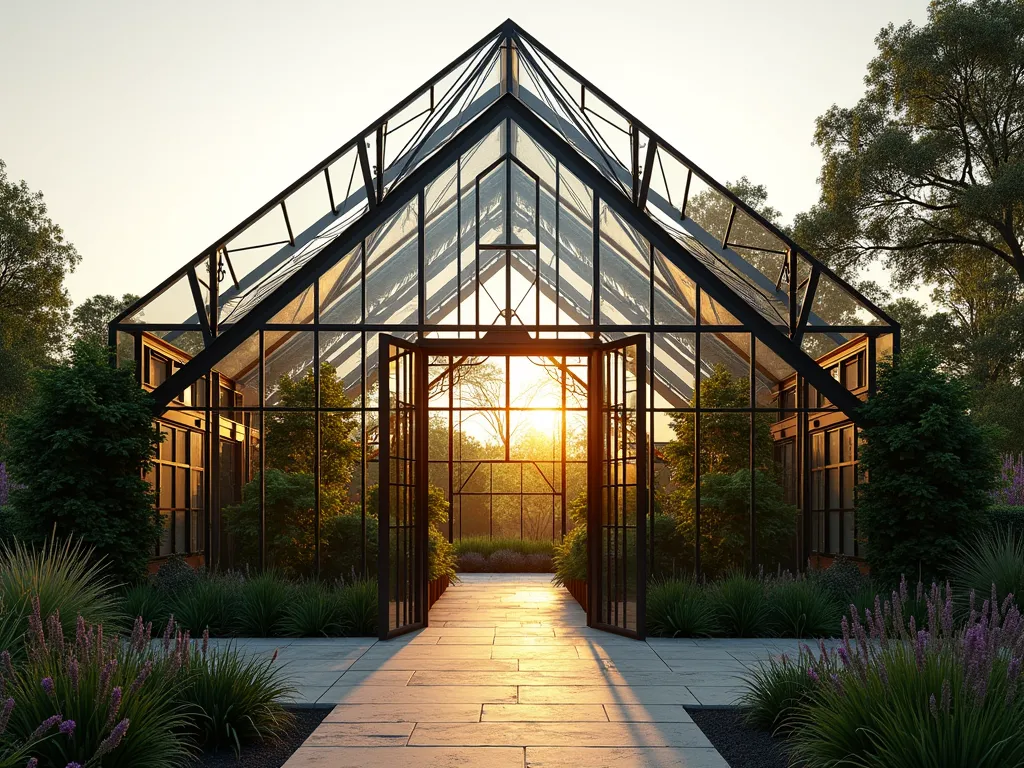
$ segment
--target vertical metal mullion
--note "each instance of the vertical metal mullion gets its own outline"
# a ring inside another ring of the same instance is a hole
[[[701,558],[701,469],[700,460],[702,444],[701,439],[701,423],[702,419],[701,394],[701,340],[702,334],[699,328],[695,334],[695,346],[694,409],[694,465],[693,469],[694,485],[694,509],[695,529],[694,558],[695,578],[699,581],[702,575]],[[701,309],[701,291],[698,286],[695,295],[695,309],[699,323]]]
[[[512,166],[511,161],[506,158],[504,165],[506,180],[505,219],[505,243],[511,243],[512,235],[512,210],[513,202],[511,186]],[[505,325],[511,325],[512,319],[511,255],[511,248],[505,248]],[[510,151],[511,137],[510,120],[506,120],[506,152]]]
[[[462,297],[461,287],[462,279],[462,262],[461,258],[462,250],[461,244],[462,228],[462,208],[461,204],[462,198],[461,173],[461,167],[462,161],[460,157],[456,164],[456,203],[457,225],[457,238],[456,242],[457,252],[456,299],[457,297],[456,312],[456,322],[457,326],[462,326],[462,320],[461,313]],[[461,339],[461,329],[458,334]],[[433,88],[431,92],[433,97]]]
[[[360,469],[361,481],[360,504],[360,570],[365,578],[367,573],[366,505],[367,480],[366,429],[367,398],[366,385],[366,352],[367,336],[366,332],[360,332],[360,363],[361,401],[362,407],[360,413],[361,432],[360,447],[361,464]],[[380,465],[381,452],[380,439],[382,424],[378,424],[378,508],[380,504],[380,500],[382,484]],[[380,344],[378,341],[378,381],[382,380],[381,371],[385,377],[388,371],[381,364]],[[378,554],[381,550],[380,541],[380,532],[382,527],[378,522]],[[378,401],[381,393],[380,386],[378,386]]]
[[[505,438],[505,462],[511,461],[510,453],[511,431],[511,407],[510,402],[511,394],[510,373],[510,356],[505,355],[505,407],[506,411],[505,416],[505,429],[506,433]]]
[[[536,247],[535,254],[535,263],[536,267],[535,272],[535,323],[539,326],[541,322],[541,261],[540,256],[541,250],[540,217],[540,184],[539,179],[535,179],[535,237],[534,242]],[[539,331],[536,338],[540,338]]]
[[[646,430],[646,423],[648,408],[646,385],[647,358],[645,337],[644,344],[637,349],[637,409],[636,466],[637,487],[636,491],[637,527],[636,537],[637,545],[637,601],[635,613],[637,632],[641,640],[646,636],[646,589],[648,581],[648,555],[645,544],[646,538],[646,526],[650,520],[653,533],[653,522],[649,495],[650,491],[648,468],[649,463],[648,441],[651,437],[646,434],[639,434],[641,429]],[[641,386],[641,375],[644,379]]]
[[[265,404],[265,332],[261,328],[258,332],[258,349],[259,359],[258,363],[260,434],[260,451],[259,455],[260,477],[259,521],[258,544],[259,548],[258,563],[260,571],[264,570],[266,561],[266,546],[265,535],[266,513],[266,438],[267,432]]]
[[[563,356],[562,361],[561,404],[561,481],[560,485],[561,493],[561,535],[563,539],[567,533],[567,480],[566,476],[567,466],[567,451],[566,444],[567,422],[567,358]]]
[[[425,197],[423,189],[419,189],[417,200],[417,241],[418,297],[419,304],[418,313],[418,318],[420,329],[418,333],[418,338],[423,339],[423,330],[426,320],[426,282],[427,278],[425,267]]]
[[[599,223],[600,207],[600,200],[595,189],[593,192],[592,221],[593,231],[593,253],[592,257],[593,271],[593,289],[592,320],[595,326],[594,339],[600,340],[600,331],[596,329],[600,326],[600,289],[601,283],[600,260],[600,227]]]
[[[555,174],[555,186],[554,197],[555,207],[554,240],[555,278],[555,326],[560,326],[560,231],[560,162],[556,157]],[[556,330],[556,338],[560,338],[560,333]],[[563,537],[565,533],[565,528],[563,524]]]
[[[378,354],[379,409],[378,446],[378,629],[378,636],[384,640],[390,632],[390,599],[391,595],[390,542],[390,450],[390,366],[387,358],[389,345],[387,336],[382,335],[379,339]],[[365,573],[365,493],[364,489],[363,509],[364,513],[363,556]],[[364,336],[363,360],[365,366],[365,333]],[[365,403],[364,399],[364,433],[365,437]],[[364,459],[364,480],[365,476],[365,463]]]
[[[454,358],[449,355],[448,360],[449,386],[448,409],[448,496],[449,503],[448,518],[448,540],[452,544],[454,533],[454,474],[453,470],[454,450],[453,422],[454,416],[454,389],[455,385]],[[430,459],[429,455],[425,458]]]
[[[321,463],[320,459],[321,449],[321,425],[320,336],[318,317],[319,311],[319,280],[314,280],[313,284],[314,302],[314,317],[316,321],[313,332],[314,346],[314,353],[313,357],[314,365],[314,459],[313,463],[315,483],[314,490],[314,574],[318,579],[321,571]]]
[[[474,199],[475,205],[475,283],[474,289],[475,309],[474,325],[478,327],[482,324],[480,314],[480,295],[481,291],[480,274],[480,258],[481,254],[480,243],[480,181],[479,176],[474,179],[475,189]],[[479,330],[474,330],[474,338],[480,338],[480,334]]]
[[[750,406],[749,435],[749,461],[750,483],[749,532],[750,540],[749,544],[750,552],[751,573],[756,574],[758,569],[756,485],[756,417],[756,338],[752,332],[749,337],[749,402]]]

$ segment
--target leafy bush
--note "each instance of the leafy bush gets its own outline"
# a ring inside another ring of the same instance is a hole
[[[1020,506],[994,505],[988,509],[988,519],[992,527],[1004,530],[1010,530],[1018,532],[1024,532],[1024,505]]]
[[[694,549],[694,542],[692,538],[687,540],[686,534],[679,518],[672,515],[658,513],[656,503],[656,511],[652,519],[654,537],[653,553],[650,559],[650,573],[653,579],[667,579],[693,575]]]
[[[1024,619],[1011,601],[986,600],[980,611],[972,611],[963,629],[954,626],[953,596],[934,585],[926,596],[927,618],[923,626],[905,619],[906,590],[902,590],[877,613],[844,621],[844,642],[831,657],[836,670],[835,676],[810,675],[816,684],[793,718],[792,754],[800,765],[815,768],[838,765],[885,766],[1024,765],[1024,743],[1019,736],[1024,728],[1024,691],[1019,684],[1020,665],[1019,650],[1024,644]]]
[[[244,743],[272,740],[284,734],[294,719],[280,704],[280,699],[293,693],[295,689],[284,681],[275,657],[269,660],[256,656],[244,654],[232,646],[208,650],[204,639],[202,647],[191,651],[189,683],[180,696],[202,714],[195,721],[198,745],[208,750],[230,745],[238,755]]]
[[[141,618],[144,624],[148,624],[158,628],[166,626],[170,617],[170,602],[165,595],[147,582],[141,582],[125,590],[121,608],[124,615]]]
[[[75,634],[75,616],[87,616],[89,620],[115,627],[123,618],[109,580],[104,575],[103,563],[93,557],[91,551],[78,542],[51,539],[38,547],[28,547],[16,541],[0,548],[0,610],[7,621],[17,628],[9,630],[19,637],[25,634],[32,611],[32,600],[37,597],[44,615],[60,614],[66,635]],[[20,645],[10,649],[16,657],[21,655]]]
[[[457,565],[459,571],[464,572],[485,572],[488,568],[488,558],[479,552],[467,552],[458,556]]]
[[[97,560],[102,559],[114,580],[130,582],[143,576],[161,534],[161,523],[152,489],[142,476],[149,469],[160,438],[154,423],[151,396],[138,386],[131,368],[109,366],[106,349],[81,342],[75,344],[70,363],[37,370],[35,384],[27,407],[11,416],[8,425],[7,468],[16,484],[11,493],[15,527],[24,541],[40,543],[52,535],[79,537]]]
[[[848,604],[850,599],[866,584],[867,578],[862,573],[857,563],[846,555],[837,555],[831,564],[824,571],[811,572],[811,577],[819,582],[822,587],[837,600],[844,604]]]
[[[544,553],[530,553],[525,556],[525,568],[526,572],[535,573],[549,573],[553,572],[553,560],[552,555]]]
[[[63,766],[73,763],[118,768],[132,768],[143,765],[155,768],[174,768],[186,763],[193,749],[183,735],[189,724],[186,708],[180,700],[181,682],[188,677],[182,666],[184,645],[163,659],[154,658],[147,635],[137,622],[131,642],[104,635],[102,626],[90,626],[79,617],[73,640],[65,638],[61,622],[53,615],[47,620],[45,629],[36,601],[32,616],[26,663],[12,668],[8,657],[4,662],[7,694],[15,701],[6,736],[15,740],[29,740],[41,722],[60,723],[65,730],[74,732],[71,739],[56,736],[36,744],[30,751],[45,766]]]
[[[985,431],[969,417],[970,393],[965,383],[939,372],[936,357],[927,349],[919,346],[900,355],[894,364],[880,363],[877,394],[861,406],[862,433],[866,443],[860,448],[860,471],[870,476],[870,482],[858,486],[857,513],[858,525],[869,542],[868,557],[873,577],[894,584],[905,573],[926,579],[946,577],[958,553],[959,542],[985,525],[985,513],[996,476],[996,458]]]
[[[740,573],[734,573],[711,586],[708,592],[717,621],[724,635],[730,637],[763,637],[769,635],[772,627],[772,615],[767,598],[766,584],[761,580],[748,577]]]
[[[456,552],[459,556],[469,553],[478,553],[486,557],[501,549],[516,552],[524,555],[537,554],[553,555],[555,543],[549,540],[539,540],[523,539],[515,537],[500,537],[475,536],[466,537],[454,542]]]
[[[377,636],[378,608],[378,585],[375,579],[356,580],[351,584],[341,588],[339,597],[340,625],[343,634],[350,637],[363,636]]]
[[[666,637],[702,637],[714,635],[718,629],[715,611],[705,590],[693,581],[685,579],[669,579],[653,582],[648,586],[647,603],[647,620],[648,630],[651,635]]]
[[[321,526],[321,578],[328,580],[364,575],[360,543],[362,536],[362,520],[360,511],[354,511],[349,513],[336,515],[323,520]],[[368,509],[365,522],[366,564],[369,575],[376,576],[376,566],[378,554],[378,522],[375,514]]]
[[[526,570],[526,557],[521,553],[509,550],[496,550],[488,559],[488,565],[492,571],[504,573],[522,572]]]
[[[338,591],[330,589],[322,583],[311,581],[299,585],[295,590],[281,623],[282,630],[287,636],[300,637],[334,637],[342,634],[344,614],[342,608],[342,600]]]
[[[750,725],[776,733],[789,731],[793,728],[795,716],[814,690],[814,680],[809,672],[812,668],[819,678],[829,679],[832,673],[830,657],[823,654],[822,660],[816,661],[812,654],[801,648],[796,662],[784,654],[779,657],[772,656],[766,661],[762,662],[746,677],[744,693],[740,697],[740,705],[745,709],[744,718]]]
[[[200,579],[200,573],[188,563],[181,554],[171,554],[159,568],[153,578],[153,586],[170,599],[186,592],[197,584]]]
[[[212,636],[227,636],[232,634],[237,623],[240,593],[240,580],[230,576],[215,576],[211,575],[200,579],[193,587],[178,595],[172,600],[171,607],[174,618],[181,628],[189,631],[193,636],[197,636],[208,630]]]
[[[804,578],[784,576],[770,582],[768,594],[771,616],[772,634],[784,637],[800,638],[833,636],[838,633],[840,620],[843,612],[841,605],[820,583]]]
[[[292,594],[291,586],[276,572],[269,571],[251,578],[242,584],[239,595],[237,629],[241,635],[253,637],[274,637],[286,613]]]
[[[1024,605],[1024,532],[1017,533],[1005,530],[981,534],[963,548],[953,567],[953,580],[962,596],[970,592],[983,595],[990,589],[994,590],[999,600],[1013,595],[1018,606]]]
[[[558,585],[564,585],[567,580],[585,580],[587,576],[588,555],[587,550],[587,533],[585,524],[578,524],[568,532],[561,543],[555,546],[554,565],[555,572],[554,583]]]

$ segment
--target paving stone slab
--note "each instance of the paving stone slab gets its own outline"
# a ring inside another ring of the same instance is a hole
[[[582,765],[588,768],[729,768],[728,763],[712,748],[568,748],[528,747],[525,752],[525,768],[577,768]]]
[[[415,747],[326,748],[302,746],[287,762],[283,768],[480,768],[524,768],[524,750],[520,748],[483,748],[468,750],[439,747]]]
[[[410,745],[431,746],[565,746],[618,747],[633,746],[656,747],[711,747],[710,742],[695,724],[691,723],[531,722],[482,722],[469,724],[428,723],[417,725],[409,740]]]

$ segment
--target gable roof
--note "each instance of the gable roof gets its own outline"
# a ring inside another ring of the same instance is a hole
[[[807,330],[826,330],[836,345],[851,333],[898,329],[894,321],[777,229],[511,21],[506,21],[380,119],[329,156],[114,320],[111,328],[164,330],[169,338],[191,331],[203,333],[204,349],[154,393],[162,406],[238,347],[259,326],[283,312],[297,323],[312,298],[298,299],[331,268],[342,282],[358,265],[351,253],[364,239],[389,237],[389,220],[452,163],[484,141],[498,125],[511,120],[535,146],[533,164],[559,163],[580,177],[616,211],[633,234],[656,247],[662,288],[703,324],[744,325],[786,363],[822,381],[819,390],[837,404],[856,407],[852,397],[819,369],[800,346]],[[606,290],[617,310],[627,316],[639,285],[604,285],[604,273],[594,291]],[[431,275],[427,264],[423,280],[395,278],[396,292],[422,292]],[[688,281],[695,281],[709,297],[704,303],[683,296]],[[569,308],[583,301],[563,286],[554,287]],[[402,325],[407,319],[398,314],[388,321]],[[407,261],[392,255],[396,271]],[[455,280],[440,287],[451,296]],[[550,297],[553,287],[539,282]]]

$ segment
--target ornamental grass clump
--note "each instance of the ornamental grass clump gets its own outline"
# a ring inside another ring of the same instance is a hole
[[[270,659],[244,654],[232,645],[209,649],[208,634],[204,634],[201,645],[190,650],[190,675],[185,689],[181,692],[182,698],[202,714],[193,721],[198,744],[207,750],[230,746],[238,756],[243,745],[255,741],[273,740],[283,735],[292,724],[293,718],[280,703],[281,699],[294,694],[295,689],[284,681],[277,660],[277,651]]]
[[[837,634],[842,611],[841,604],[820,584],[805,578],[783,575],[769,583],[768,593],[773,633],[781,637],[797,638],[830,637]]]
[[[817,659],[807,645],[801,645],[797,659],[792,659],[786,654],[771,656],[761,663],[746,677],[746,689],[740,700],[745,720],[752,726],[770,731],[774,734],[784,734],[790,732],[794,725],[794,716],[807,701],[814,689],[816,681],[823,679],[830,680],[836,672],[834,658],[824,650]]]
[[[1024,620],[1011,595],[1000,601],[995,593],[978,609],[972,593],[963,627],[954,623],[954,602],[949,585],[943,590],[935,584],[924,598],[927,614],[922,625],[906,611],[912,601],[904,581],[892,598],[865,611],[863,618],[855,611],[842,621],[843,639],[833,652],[822,647],[822,655],[837,671],[825,679],[811,666],[806,672],[815,684],[793,715],[792,755],[805,768],[845,765],[886,767],[945,766],[1004,766],[1024,764],[1024,690],[1019,681],[1024,650]]]
[[[647,603],[647,615],[648,629],[651,635],[666,637],[710,637],[718,631],[718,624],[715,611],[705,590],[693,580],[675,578],[652,582],[648,588]]]
[[[179,682],[187,675],[187,640],[164,658],[154,659],[146,629],[137,621],[131,640],[104,634],[103,625],[90,625],[78,617],[74,639],[66,638],[58,613],[43,622],[38,600],[34,599],[26,642],[26,661],[15,666],[6,652],[1,657],[3,695],[11,702],[5,738],[9,743],[30,742],[55,728],[58,735],[35,742],[27,752],[45,766],[81,765],[126,768],[145,765],[155,768],[170,768],[184,764],[192,754],[190,742],[182,736],[188,725],[186,709],[178,697]]]

